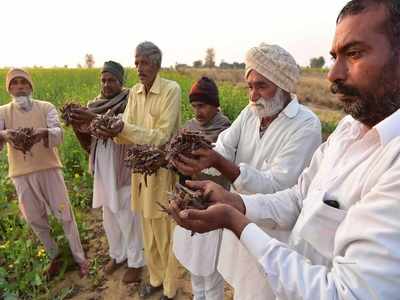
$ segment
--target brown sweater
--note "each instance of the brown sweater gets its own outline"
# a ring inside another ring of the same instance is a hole
[[[28,153],[24,156],[22,152],[15,149],[7,143],[9,168],[9,176],[14,177],[24,175],[43,170],[62,167],[58,153],[57,148],[46,148],[41,142],[34,145],[30,153]],[[0,106],[0,119],[5,120],[5,129],[16,129],[20,127],[47,128],[47,116],[50,109],[54,107],[51,103],[37,100],[33,100],[33,105],[31,110],[27,112],[19,109],[15,104],[11,102],[8,104]]]

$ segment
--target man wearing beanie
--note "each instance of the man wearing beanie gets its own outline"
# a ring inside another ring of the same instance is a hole
[[[179,226],[175,227],[173,247],[175,255],[180,262],[191,274],[192,291],[195,300],[223,300],[224,296],[224,280],[217,270],[217,262],[222,235],[222,230],[218,230],[203,234],[197,234],[192,236],[191,232]],[[189,130],[198,131],[205,135],[211,142],[215,143],[220,133],[230,126],[230,121],[219,109],[219,100],[218,89],[214,81],[206,77],[203,77],[194,83],[190,91],[189,98],[195,117],[187,122],[184,127]],[[228,190],[229,186],[228,182],[216,169],[211,169],[206,173],[196,174],[193,178],[197,180],[210,180],[224,185]]]
[[[30,74],[21,69],[11,69],[6,75],[6,88],[12,99],[10,103],[0,107],[0,149],[7,143],[9,170],[9,175],[13,182],[18,196],[20,210],[25,219],[43,244],[51,261],[46,275],[50,278],[58,274],[62,265],[58,247],[50,233],[51,229],[48,221],[47,208],[53,213],[57,220],[61,223],[75,261],[79,265],[81,277],[87,275],[89,270],[89,266],[82,247],[76,222],[70,204],[62,172],[57,146],[61,144],[63,139],[63,133],[60,125],[57,111],[51,103],[32,99],[33,84]],[[21,147],[15,140],[17,128],[34,128],[33,137],[34,145],[29,153],[24,154]]]
[[[89,154],[89,171],[94,175],[93,194],[93,208],[103,207],[103,226],[108,240],[110,260],[105,267],[105,273],[110,275],[126,262],[128,267],[121,280],[125,283],[139,282],[144,261],[142,235],[139,215],[131,210],[130,204],[131,200],[131,172],[124,164],[124,155],[126,151],[126,146],[117,144],[110,139],[103,141],[91,135],[89,128],[90,122],[96,114],[118,115],[124,113],[128,99],[129,89],[123,88],[124,78],[124,69],[119,63],[112,61],[106,61],[102,69],[100,79],[101,93],[93,100],[88,103],[88,111],[83,109],[74,109],[71,115],[73,128],[82,146]]]
[[[180,122],[180,103],[181,93],[179,85],[175,82],[160,77],[159,73],[161,66],[162,55],[161,51],[154,43],[146,41],[137,45],[135,53],[135,63],[140,82],[131,88],[126,109],[121,119],[112,124],[111,129],[98,130],[98,134],[108,137],[115,137],[115,142],[123,144],[152,144],[158,146],[165,144],[179,128]],[[159,209],[157,202],[168,206],[168,192],[172,191],[177,179],[176,174],[170,170],[160,169],[156,174],[146,177],[141,174],[132,174],[132,207],[141,217],[143,233],[144,251],[150,282],[146,282],[139,288],[139,296],[143,299],[148,298],[157,291],[163,290],[162,299],[173,299],[177,291],[177,280],[176,275],[178,264],[172,250],[172,234],[176,223]]]
[[[193,159],[182,157],[180,161],[175,161],[175,166],[184,174],[194,174],[205,168],[213,167],[220,171],[232,184],[234,190],[239,193],[249,194],[262,193],[273,193],[293,186],[301,173],[308,165],[314,152],[321,143],[321,128],[319,119],[310,110],[299,103],[295,95],[296,87],[299,77],[299,69],[293,57],[280,46],[264,44],[251,48],[246,54],[245,61],[246,65],[245,76],[249,92],[249,104],[240,114],[229,129],[220,134],[214,149],[202,149],[195,152],[199,159]],[[226,281],[235,288],[235,299],[245,300],[268,299],[265,295],[274,296],[265,279],[265,275],[257,262],[230,231],[224,231],[218,265],[218,269]],[[270,224],[258,224],[266,231],[283,241],[287,240],[289,232],[284,230],[273,230]]]

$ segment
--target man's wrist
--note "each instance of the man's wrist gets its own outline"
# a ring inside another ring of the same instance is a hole
[[[239,211],[236,208],[227,206],[227,222],[224,227],[230,230],[240,239],[241,234],[246,226],[251,222]]]

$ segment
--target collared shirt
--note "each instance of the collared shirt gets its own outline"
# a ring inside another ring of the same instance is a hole
[[[280,228],[292,229],[289,246],[270,237],[254,224],[248,224],[241,235],[241,241],[262,265],[271,286],[278,299],[400,299],[400,166],[400,109],[369,130],[363,125],[349,116],[343,119],[329,139],[316,152],[309,167],[300,175],[297,186],[271,195],[242,196],[246,207],[246,215],[252,220],[268,220],[273,222]],[[327,205],[325,200],[335,200],[339,205],[339,209]]]
[[[179,86],[176,82],[164,79],[158,75],[149,91],[146,95],[144,85],[140,83],[133,86],[130,92],[127,105],[123,115],[124,127],[120,134],[115,138],[115,142],[123,144],[148,144],[161,145],[165,144],[178,129],[180,122],[180,104],[181,92]],[[176,180],[176,175],[171,171],[164,169],[160,169],[153,176],[148,176],[146,180],[144,176],[140,174],[132,174],[132,206],[135,211],[143,213],[145,218],[159,218],[164,217],[165,213],[161,212],[157,202],[167,205],[168,201],[167,196],[167,191],[171,191]]]
[[[239,165],[240,174],[233,184],[236,190],[241,193],[272,193],[294,185],[303,170],[310,162],[313,153],[321,143],[321,126],[318,117],[306,107],[299,104],[296,96],[269,126],[261,138],[259,134],[260,120],[248,105],[229,128],[220,134],[214,149],[227,159]]]

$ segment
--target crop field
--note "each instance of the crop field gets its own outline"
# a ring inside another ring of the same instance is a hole
[[[49,262],[43,248],[20,215],[14,188],[11,181],[7,176],[8,167],[6,153],[4,149],[0,154],[0,299],[65,299],[71,296],[72,291],[66,287],[58,289],[57,293],[52,292],[55,282],[47,282],[42,274],[44,269]],[[67,101],[76,101],[84,104],[95,97],[99,92],[99,69],[55,69],[31,69],[34,85],[34,98],[49,101],[59,108]],[[64,165],[64,175],[71,202],[74,208],[77,221],[83,242],[87,247],[88,243],[93,237],[89,227],[92,185],[92,179],[87,171],[87,159],[86,155],[79,145],[70,128],[65,128],[65,138],[60,150],[62,161]],[[193,82],[201,75],[208,75],[216,79],[219,87],[222,110],[232,121],[248,103],[247,90],[240,71],[200,70],[162,71],[162,76],[178,82],[182,91],[182,123],[192,116],[188,98],[188,92]],[[324,72],[313,70],[304,70],[298,92],[301,102],[309,106],[320,116],[325,136],[333,131],[342,114],[338,111],[339,107],[330,93]],[[58,280],[62,280],[63,274],[67,272],[73,265],[69,255],[67,243],[62,233],[62,228],[51,218],[54,229],[53,233],[67,262],[64,266],[63,272]],[[5,75],[7,70],[0,70],[0,105],[7,103],[10,99],[5,90]],[[90,283],[94,286],[99,285],[97,273],[101,263],[95,260],[91,262]],[[138,80],[134,69],[129,69],[127,73],[126,86],[131,87]]]

